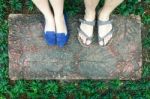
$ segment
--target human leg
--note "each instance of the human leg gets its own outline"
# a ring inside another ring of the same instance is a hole
[[[39,0],[32,0],[33,2],[42,13],[44,15],[45,19],[45,32],[48,31],[55,31],[55,23],[53,15],[51,9],[50,9],[48,0],[41,0],[43,1]]]
[[[108,35],[108,36],[105,35],[107,35],[112,29],[113,28],[111,22],[109,25],[109,21],[108,23],[110,16],[110,15],[114,9],[124,1],[125,0],[105,0],[105,3],[103,7],[99,12],[100,12],[99,15],[98,20],[102,20],[100,21],[105,22],[107,21],[108,24],[103,25],[99,25],[98,29],[99,37],[102,37],[103,38],[104,37],[104,38],[104,42],[102,41],[99,42],[100,45],[106,45],[111,38],[112,38],[112,34]],[[106,37],[105,38],[104,36],[105,36],[106,36]]]
[[[96,11],[95,11],[97,6],[99,2],[99,0],[84,0],[85,7],[85,11],[84,20],[85,21],[89,23],[93,23],[95,21],[95,17]],[[83,32],[84,32],[84,34],[85,34],[89,37],[90,37],[94,34],[93,33],[94,26],[92,25],[85,24],[81,22],[80,27],[80,28],[82,31]],[[81,33],[81,31],[79,31],[79,36],[82,40],[82,42],[86,45],[90,45],[92,41],[91,40],[87,40],[87,37],[84,35],[83,34],[83,33]]]

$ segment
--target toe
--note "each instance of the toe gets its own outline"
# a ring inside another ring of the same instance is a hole
[[[84,34],[83,36],[80,32],[79,34],[79,38],[80,37],[83,43],[87,42],[85,40]]]
[[[86,42],[86,45],[90,45],[91,43],[90,39],[89,41],[88,39]]]
[[[108,35],[106,38],[105,36],[104,43],[106,45],[112,37],[112,34]]]
[[[102,42],[101,40],[99,43],[100,46],[103,46],[104,44],[103,40]]]

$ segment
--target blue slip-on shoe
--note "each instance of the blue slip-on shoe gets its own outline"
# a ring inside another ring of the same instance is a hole
[[[56,45],[56,33],[53,31],[47,31],[44,33],[44,37],[46,42],[49,46],[53,46]]]
[[[62,48],[63,47],[64,47],[67,42],[68,42],[70,34],[69,35],[68,29],[67,27],[67,35],[64,34],[66,33],[56,33],[56,36],[57,46]],[[67,17],[65,13],[65,19],[66,25],[68,28],[67,23]]]
[[[57,43],[58,47],[62,47],[61,48],[65,46],[65,45],[68,41],[69,37],[69,33],[68,32],[66,36],[65,33],[58,33],[56,34],[57,38]]]

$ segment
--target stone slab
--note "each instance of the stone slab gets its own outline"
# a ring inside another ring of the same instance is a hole
[[[36,79],[44,80],[53,79],[65,79],[69,80],[78,79],[113,79],[130,80],[141,79],[142,56],[141,33],[141,22],[139,16],[130,17],[126,17],[115,15],[112,16],[113,21],[113,25],[115,28],[115,35],[113,35],[113,38],[109,44],[105,47],[99,47],[97,40],[97,29],[95,29],[94,36],[95,34],[94,40],[92,44],[89,48],[85,48],[80,45],[77,39],[77,29],[76,29],[79,25],[78,19],[84,17],[80,15],[68,18],[68,25],[69,31],[71,35],[68,44],[64,48],[52,47],[47,46],[43,38],[43,28],[44,20],[43,16],[39,15],[9,14],[9,38],[8,36],[9,43],[9,76],[11,80],[25,79],[29,80]]]

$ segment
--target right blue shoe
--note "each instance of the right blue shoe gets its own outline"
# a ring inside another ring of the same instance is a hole
[[[44,37],[46,42],[49,46],[53,46],[57,44],[56,41],[56,33],[53,31],[47,31],[44,33]]]
[[[57,44],[58,47],[63,48],[68,41],[69,37],[69,33],[68,32],[66,36],[65,33],[57,33],[56,36],[57,40],[56,38]]]
[[[63,48],[67,43],[69,39],[70,35],[69,31],[68,33],[68,28],[67,29],[67,33],[56,33],[56,38],[57,46],[61,48]],[[68,27],[68,26],[67,22],[68,24],[67,19],[67,15],[66,13],[64,17],[65,19],[65,23],[67,27]],[[65,34],[66,34],[66,35],[65,36]]]

